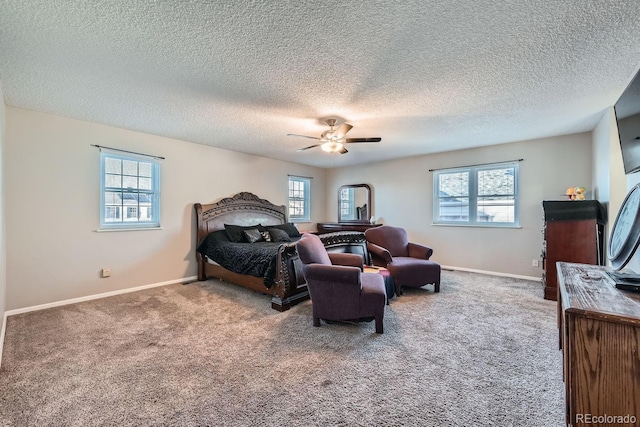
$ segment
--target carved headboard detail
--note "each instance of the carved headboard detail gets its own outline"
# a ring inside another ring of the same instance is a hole
[[[267,225],[275,225],[287,222],[287,210],[285,205],[275,205],[265,199],[260,198],[254,194],[249,192],[241,192],[231,197],[224,198],[217,202],[212,204],[202,204],[196,203],[195,208],[198,216],[201,220],[198,226],[198,233],[197,240],[199,242],[211,232],[224,229],[224,224],[242,225],[242,226],[258,224]]]

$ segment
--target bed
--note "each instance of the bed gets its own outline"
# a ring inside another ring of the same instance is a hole
[[[201,251],[203,243],[210,236],[225,229],[225,224],[240,226],[260,225],[264,227],[287,224],[286,207],[276,205],[249,192],[241,192],[232,197],[226,198],[212,204],[195,204],[197,223],[197,240],[196,253],[198,272],[198,280],[202,281],[212,278],[216,278],[272,296],[271,305],[275,310],[282,311],[288,310],[292,305],[309,298],[307,287],[302,274],[301,265],[295,249],[295,238],[290,242],[270,245],[273,250],[273,260],[269,278],[265,285],[265,277],[235,272],[213,261]],[[245,243],[246,251],[253,250],[261,243]]]
[[[251,228],[259,226],[266,229],[279,228],[290,230],[291,225],[287,223],[286,205],[278,206],[249,192],[243,192],[211,204],[194,203],[197,220],[196,252],[198,280],[202,281],[212,278],[216,278],[272,296],[271,301],[272,308],[279,311],[286,311],[293,305],[309,298],[309,294],[302,272],[302,265],[296,252],[295,243],[300,238],[290,237],[290,242],[254,243],[243,243],[231,244],[226,242],[228,235],[225,230],[225,224]],[[329,252],[345,252],[361,254],[366,264],[369,260],[366,248],[366,240],[363,232],[344,231],[324,234],[319,236]],[[222,254],[230,255],[226,260],[216,257]],[[265,270],[254,269],[262,264]],[[266,257],[269,252],[270,257],[267,263]],[[208,245],[210,240],[215,243]]]

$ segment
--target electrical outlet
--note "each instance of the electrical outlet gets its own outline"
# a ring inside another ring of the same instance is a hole
[[[110,268],[102,268],[101,273],[101,277],[104,278],[110,277],[111,271],[110,273]]]
[[[539,260],[537,259],[533,259],[532,262],[532,267],[539,267]]]

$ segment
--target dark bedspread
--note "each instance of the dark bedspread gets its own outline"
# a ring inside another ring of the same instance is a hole
[[[216,262],[225,268],[236,273],[250,275],[257,277],[262,277],[266,288],[270,288],[274,282],[277,268],[276,263],[278,248],[283,245],[294,245],[298,238],[292,238],[292,242],[288,243],[274,242],[236,243],[229,241],[223,229],[209,234],[201,243],[196,250],[206,256],[211,260]]]

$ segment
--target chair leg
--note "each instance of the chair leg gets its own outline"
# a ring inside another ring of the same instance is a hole
[[[376,333],[381,334],[383,334],[383,316],[379,315],[375,316],[375,325]]]
[[[440,292],[440,283],[438,282],[436,283],[434,283],[434,292],[436,293]]]
[[[320,318],[318,317],[313,317],[313,326],[315,327],[319,327],[320,325]]]

